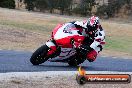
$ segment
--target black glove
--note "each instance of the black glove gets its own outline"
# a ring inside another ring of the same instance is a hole
[[[77,51],[78,52],[82,54],[84,56],[86,56],[89,51],[93,50],[90,46],[86,45],[81,45],[80,47],[76,49]]]
[[[87,52],[93,50],[89,45],[82,45],[81,44],[80,49],[87,51]]]

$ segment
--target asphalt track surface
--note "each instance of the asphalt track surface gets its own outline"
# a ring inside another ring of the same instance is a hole
[[[33,66],[30,62],[29,60],[31,55],[32,55],[32,52],[22,51],[2,50],[0,50],[0,73],[11,72],[33,72],[50,71],[77,71],[78,67],[71,67],[67,65],[69,64],[64,63],[48,62],[48,61],[38,66]],[[111,57],[98,57],[96,61],[92,63],[88,62],[87,60],[82,64],[81,65],[85,70],[90,71],[104,71],[125,72],[132,72],[132,59],[115,58]]]

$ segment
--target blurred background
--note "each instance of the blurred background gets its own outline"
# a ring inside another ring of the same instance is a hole
[[[102,18],[108,19],[109,18],[114,17],[127,18],[131,16],[132,16],[132,0],[0,0],[0,7],[23,10],[34,11],[48,13],[56,14],[67,15],[87,16],[89,16],[93,14],[100,16]]]
[[[101,24],[106,34],[106,44],[104,49],[102,53],[103,55],[125,57],[132,56],[132,0],[0,0],[0,49],[11,50],[25,50],[32,51],[34,50],[43,44],[49,39],[50,39],[51,32],[55,27],[58,23],[62,23],[69,22],[77,20],[82,20],[86,19],[90,16],[92,15],[96,15],[100,17],[101,19]]]

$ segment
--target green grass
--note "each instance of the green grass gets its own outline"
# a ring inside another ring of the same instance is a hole
[[[128,37],[108,37],[107,36],[106,41],[105,49],[110,50],[118,51],[123,52],[129,53],[132,54],[132,39]]]
[[[24,23],[12,21],[6,20],[2,20],[1,19],[0,24],[3,25],[14,27],[21,28],[34,31],[47,32],[49,33],[52,29],[53,27],[50,26],[52,25],[40,25],[32,23]]]

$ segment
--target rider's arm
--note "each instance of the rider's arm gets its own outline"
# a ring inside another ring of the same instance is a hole
[[[102,48],[105,43],[105,33],[103,29],[102,28],[101,26],[96,33],[95,35],[95,39],[94,42],[89,46],[92,48],[97,52],[103,51],[102,50]]]
[[[81,28],[80,27],[84,29],[88,28],[85,26],[87,25],[86,22],[88,21],[85,20],[83,21],[76,21],[72,22],[77,28]]]

